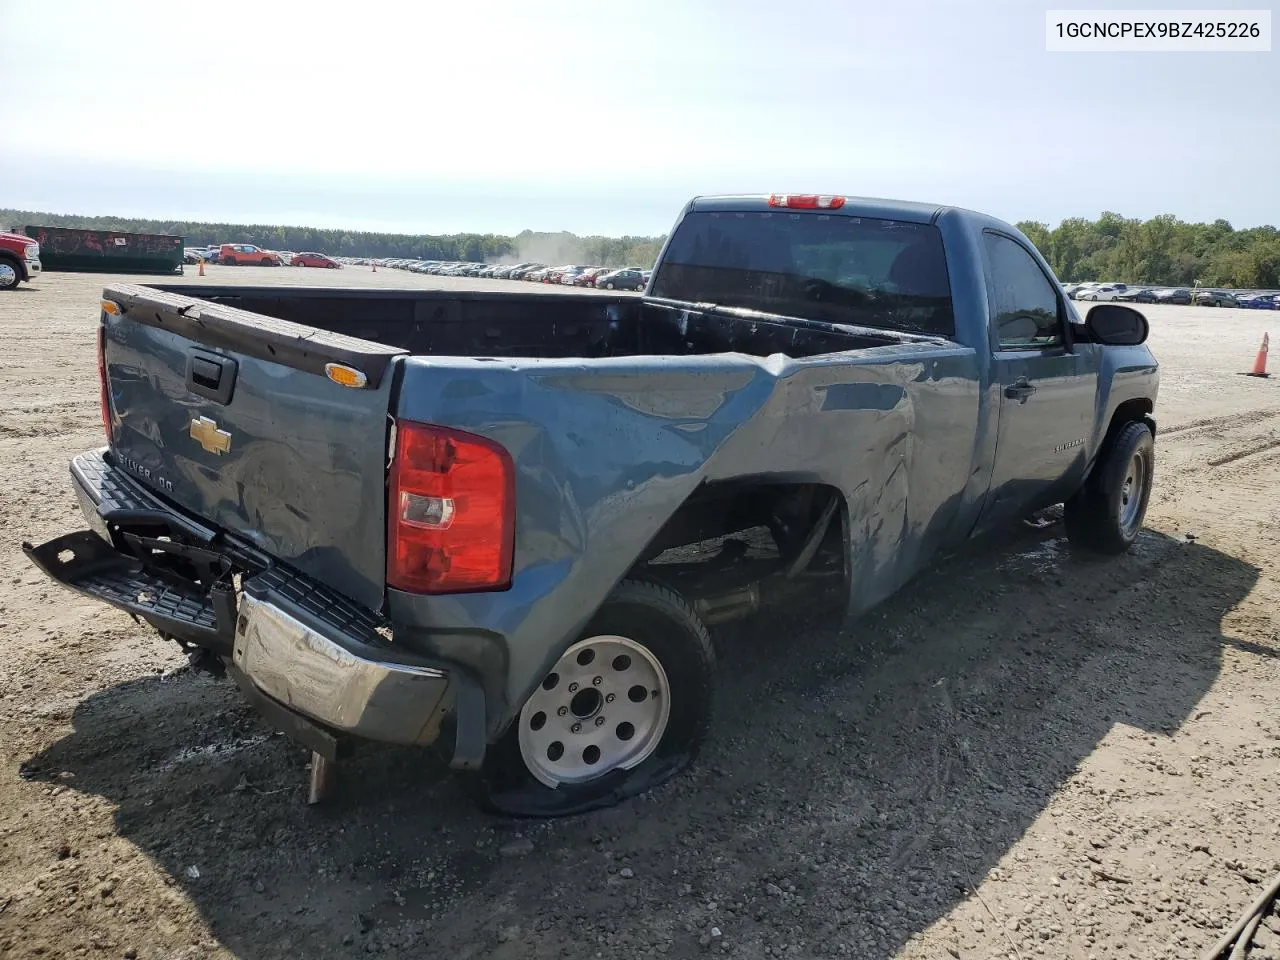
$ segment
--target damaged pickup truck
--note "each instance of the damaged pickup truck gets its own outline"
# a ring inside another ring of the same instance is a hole
[[[695,198],[680,214],[643,296],[111,284],[102,294],[99,362],[105,446],[75,457],[70,475],[88,527],[24,551],[61,584],[131,613],[186,649],[197,666],[230,675],[266,720],[313,751],[313,800],[343,749],[362,740],[444,748],[491,810],[550,817],[612,804],[670,778],[690,763],[709,728],[715,659],[707,628],[779,601],[833,596],[851,618],[887,598],[949,547],[1060,502],[1071,541],[1104,554],[1125,551],[1139,532],[1151,489],[1158,375],[1142,314],[1118,304],[1096,304],[1083,321],[1032,244],[1011,225],[964,209],[836,196],[778,195]]]

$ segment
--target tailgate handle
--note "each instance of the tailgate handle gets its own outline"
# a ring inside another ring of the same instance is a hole
[[[205,397],[223,405],[230,403],[237,372],[237,361],[231,358],[201,351],[192,351],[188,357],[186,376],[186,386],[189,391],[199,396]]]

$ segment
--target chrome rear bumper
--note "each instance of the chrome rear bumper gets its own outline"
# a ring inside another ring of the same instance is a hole
[[[385,660],[385,651],[352,649],[352,644],[321,624],[309,623],[275,603],[267,591],[256,597],[256,585],[250,579],[240,600],[232,662],[265,695],[334,729],[378,741],[406,744],[428,744],[436,738],[450,681],[446,670],[414,663],[398,663]]]

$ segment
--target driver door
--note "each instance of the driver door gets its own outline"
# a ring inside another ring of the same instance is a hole
[[[1019,239],[988,230],[983,235],[987,271],[994,381],[998,385],[1000,410],[996,453],[985,513],[989,522],[1007,521],[1060,501],[1075,490],[1084,476],[1095,406],[1097,351],[1093,345],[1072,343],[1065,299],[1060,287]]]

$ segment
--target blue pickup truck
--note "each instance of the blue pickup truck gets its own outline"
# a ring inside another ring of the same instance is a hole
[[[834,602],[851,618],[890,596],[948,548],[1059,503],[1072,542],[1101,554],[1126,551],[1140,529],[1151,489],[1158,375],[1142,314],[1121,304],[1097,304],[1082,319],[1031,242],[1010,224],[963,209],[841,196],[788,195],[697,197],[682,210],[642,296],[110,284],[101,300],[99,367],[105,444],[72,460],[72,487],[89,527],[24,551],[61,584],[129,612],[187,650],[194,666],[230,676],[265,719],[313,751],[312,799],[322,796],[334,759],[361,740],[443,747],[488,808],[514,815],[553,816],[609,805],[674,776],[693,759],[710,723],[715,653],[706,628],[781,603]]]

